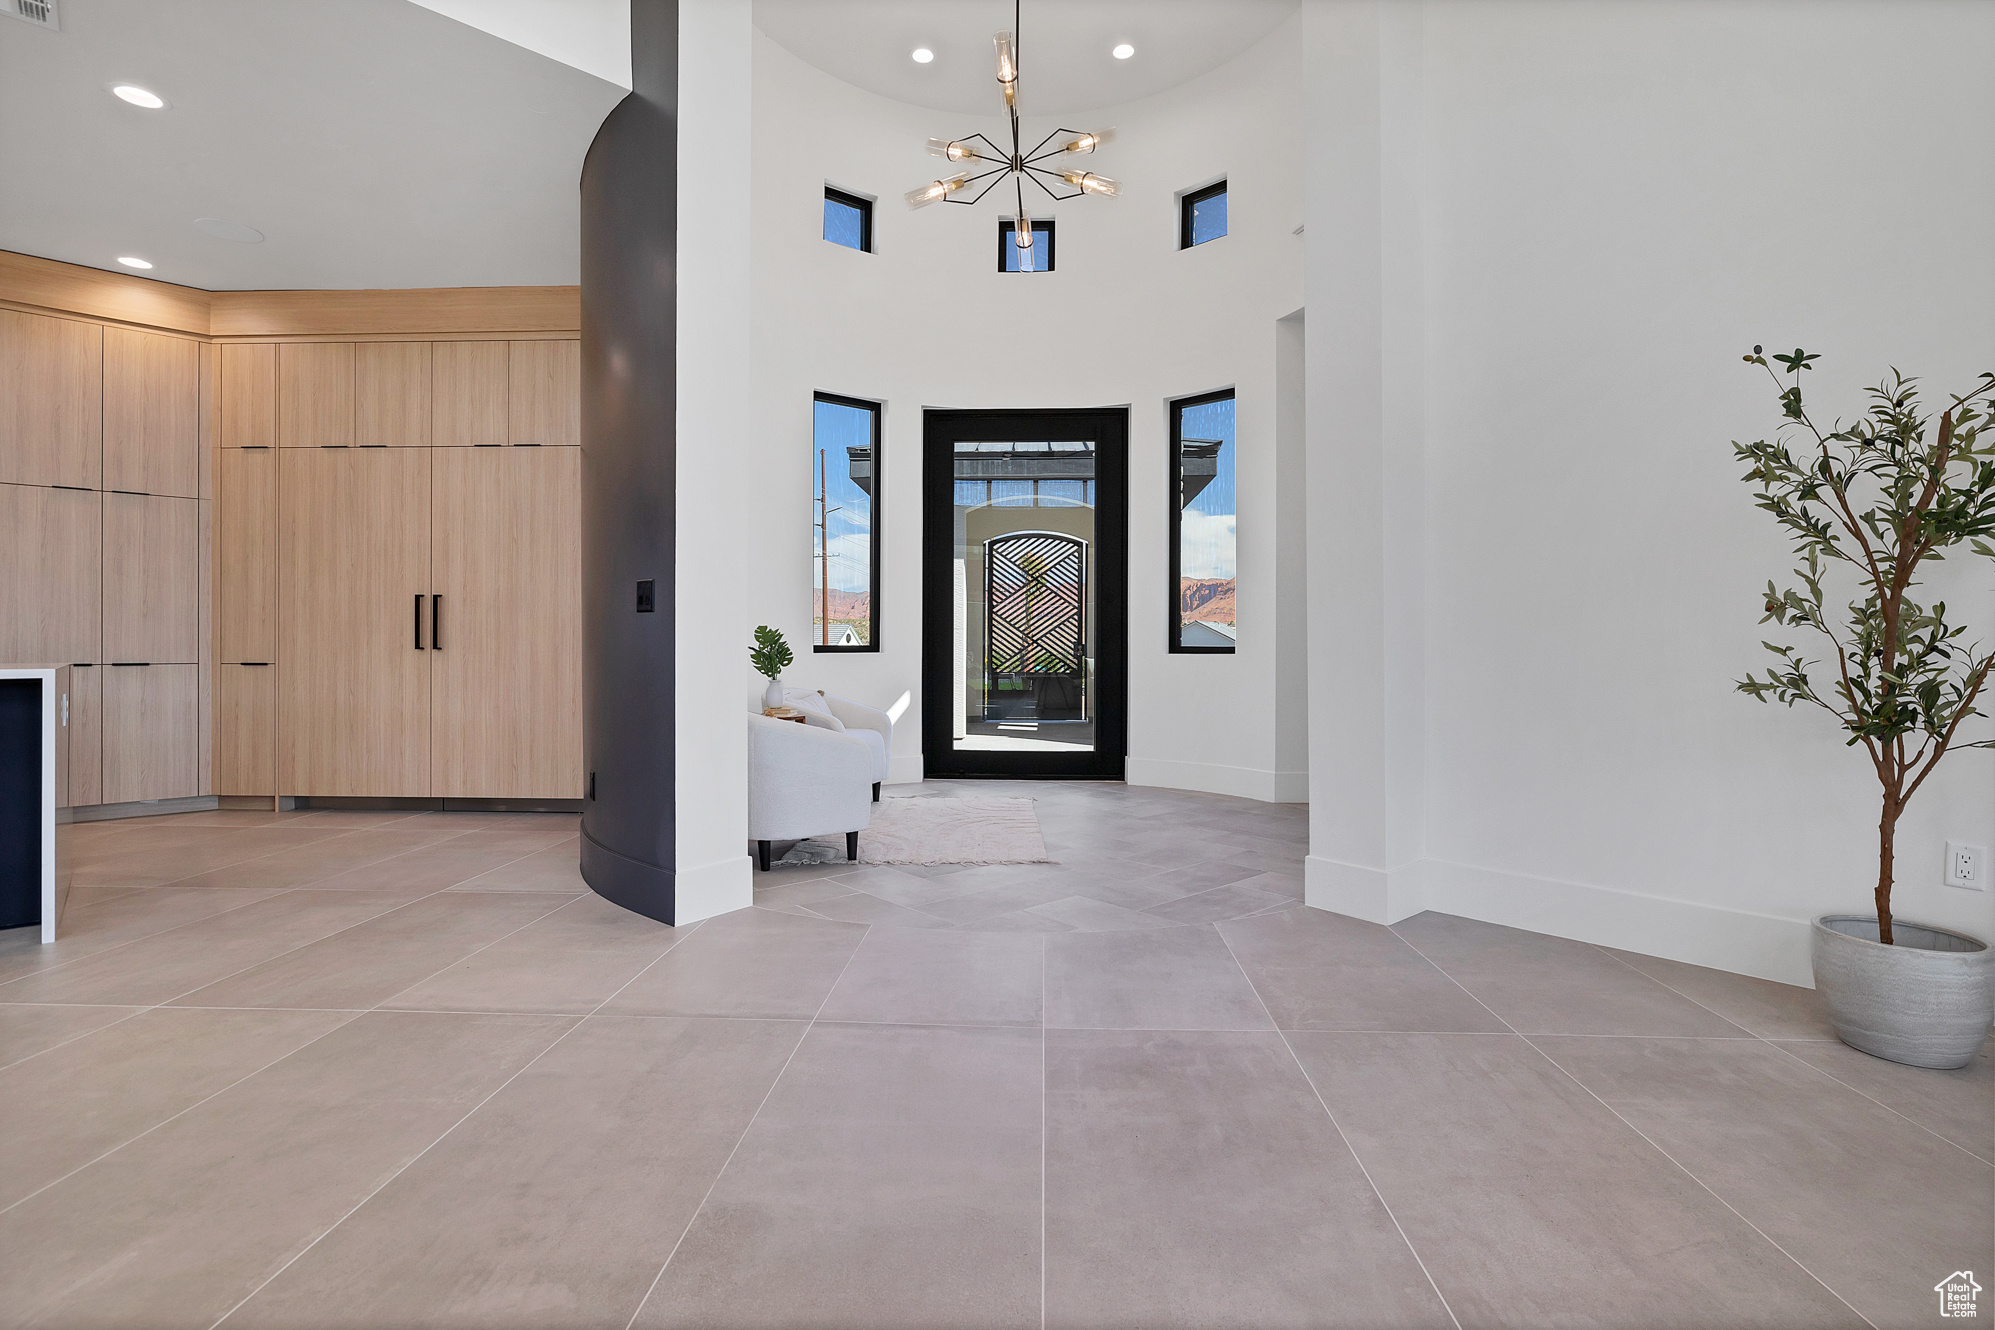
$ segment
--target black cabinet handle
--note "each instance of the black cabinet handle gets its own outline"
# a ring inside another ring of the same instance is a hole
[[[422,594],[418,593],[414,597],[414,649],[423,650],[422,603],[424,598]]]
[[[442,598],[439,593],[431,596],[432,605],[431,626],[431,649],[440,651],[440,607]]]

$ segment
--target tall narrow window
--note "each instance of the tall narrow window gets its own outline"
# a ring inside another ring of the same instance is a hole
[[[872,251],[872,201],[827,186],[825,191],[824,212],[824,237],[827,241],[865,252]]]
[[[877,651],[877,613],[875,597],[880,561],[876,517],[879,497],[880,407],[875,403],[818,392],[815,396],[813,456],[813,651]]]
[[[1001,219],[999,225],[999,244],[998,263],[1000,272],[1048,272],[1054,269],[1054,222],[1050,219],[1035,219],[1030,224],[1032,244],[1022,249],[1015,243],[1016,223],[1010,219]]]
[[[1232,653],[1236,642],[1236,460],[1234,392],[1228,391],[1175,401],[1171,414],[1171,509],[1172,597],[1170,651],[1193,653]]]
[[[1226,235],[1228,223],[1228,183],[1223,180],[1212,185],[1186,193],[1180,197],[1181,248],[1188,248]]]

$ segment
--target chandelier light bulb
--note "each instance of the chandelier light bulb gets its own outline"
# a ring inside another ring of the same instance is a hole
[[[998,81],[1002,87],[1007,107],[1016,106],[1018,68],[1012,32],[998,32],[994,37]]]
[[[1063,150],[1068,153],[1091,153],[1114,138],[1113,129],[1083,134],[1065,145]]]
[[[1069,172],[1062,177],[1067,183],[1088,193],[1107,196],[1117,196],[1119,192],[1119,184],[1114,180],[1088,172]]]
[[[934,181],[927,185],[908,192],[905,197],[910,208],[919,208],[945,198],[950,194],[962,188],[968,181],[968,175],[959,174],[955,176]]]
[[[1014,227],[1014,244],[1021,251],[1031,250],[1033,244],[1032,218],[1028,214],[1021,212],[1017,217]]]
[[[951,161],[963,161],[974,160],[978,155],[973,145],[965,142],[948,140],[939,138],[930,138],[927,142],[928,150],[933,154],[944,157]]]

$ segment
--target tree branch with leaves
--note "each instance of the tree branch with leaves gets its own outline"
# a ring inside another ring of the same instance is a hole
[[[1944,601],[1927,606],[1911,598],[1921,567],[1962,549],[1995,560],[1995,430],[1981,441],[1995,394],[1995,373],[1983,374],[1969,393],[1953,396],[1935,421],[1919,401],[1917,381],[1897,372],[1868,392],[1869,410],[1853,424],[1819,429],[1805,406],[1801,377],[1820,356],[1801,350],[1767,359],[1757,345],[1744,361],[1762,367],[1775,382],[1785,423],[1778,438],[1733,446],[1760,509],[1770,513],[1793,538],[1798,587],[1767,585],[1762,622],[1813,629],[1833,650],[1833,677],[1794,646],[1762,643],[1778,660],[1762,677],[1749,674],[1736,687],[1763,702],[1807,703],[1827,712],[1870,759],[1882,789],[1876,902],[1881,943],[1892,944],[1891,897],[1896,826],[1904,808],[1948,751],[1995,747],[1995,739],[1966,740],[1959,733],[1987,687],[1995,654],[1965,640],[1966,625],[1950,622]],[[1824,582],[1839,571],[1854,575],[1858,598],[1834,609]]]

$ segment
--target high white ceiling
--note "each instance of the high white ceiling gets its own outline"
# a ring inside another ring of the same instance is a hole
[[[118,256],[135,254],[157,265],[147,276],[208,289],[323,288],[573,284],[579,272],[578,180],[584,154],[603,118],[625,93],[618,85],[403,0],[62,0],[59,33],[7,19],[0,26],[0,248],[119,271]],[[115,82],[139,83],[167,99],[168,109],[147,112],[119,101],[107,89]],[[201,217],[241,223],[266,234],[261,244],[222,239],[193,225]]]
[[[1298,0],[1019,0],[1020,97],[1028,113],[1036,117],[1071,115],[1156,94],[1216,68],[1247,50],[1297,9]],[[968,115],[990,115],[1003,104],[994,78],[993,33],[1013,27],[1013,0],[754,0],[754,22],[764,33],[800,58],[857,87],[903,102]],[[909,57],[917,46],[934,51],[934,62],[921,66]],[[1133,58],[1116,61],[1110,51],[1119,42],[1135,46]]]
[[[629,83],[628,0],[61,0],[61,31],[0,22],[0,248],[116,271],[121,254],[153,261],[150,277],[213,290],[574,284],[580,271],[577,183],[588,144]],[[1298,0],[1023,0],[1020,36],[1023,103],[1032,116],[1070,116],[1162,92],[1236,57],[1296,9]],[[998,108],[990,35],[1012,25],[1012,0],[753,0],[755,21],[773,40],[834,76],[893,100],[984,117]],[[143,111],[110,95],[116,82],[136,83],[168,99],[167,110]],[[214,220],[263,232],[262,243],[227,239]],[[1117,62],[1108,52],[1119,41],[1134,45],[1135,58]],[[917,45],[937,53],[927,66],[908,58]]]

